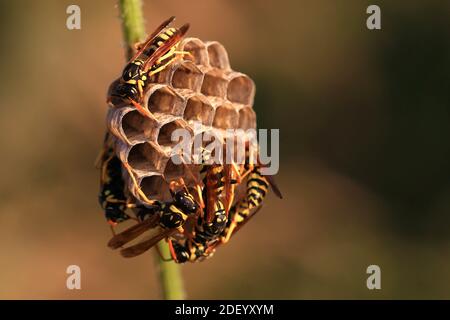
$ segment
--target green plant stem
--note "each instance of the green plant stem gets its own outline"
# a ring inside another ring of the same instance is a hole
[[[160,270],[159,270],[161,286],[163,289],[163,293],[164,299],[169,300],[181,300],[185,298],[185,293],[181,274],[179,265],[172,261],[163,261],[159,255],[156,256],[157,260]],[[158,248],[161,255],[166,259],[171,257],[170,252],[168,245],[165,241],[160,241],[158,244]]]
[[[124,39],[127,45],[127,56],[129,60],[133,53],[133,48],[134,44],[143,40],[145,36],[145,31],[141,0],[119,0],[119,5],[121,16]],[[159,255],[157,255],[157,262],[159,269],[159,276],[164,298],[169,300],[184,299],[185,295],[182,278],[179,266],[172,261],[163,261]],[[170,251],[168,245],[165,241],[160,241],[158,244],[159,251],[163,257],[170,257]]]
[[[133,48],[134,44],[143,40],[145,36],[145,31],[143,15],[142,10],[142,4],[141,0],[119,0],[119,4],[121,16],[123,36],[127,46],[127,55],[128,59],[132,57],[133,52]]]

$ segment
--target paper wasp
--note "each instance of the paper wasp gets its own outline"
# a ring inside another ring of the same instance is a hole
[[[209,205],[205,205],[206,207],[205,214],[206,218],[206,222],[211,223],[215,217],[214,212],[214,206],[216,202],[222,195],[224,192],[225,202],[225,214],[227,216],[234,199],[234,193],[235,185],[241,182],[239,170],[237,169],[235,164],[219,164],[215,163],[208,165],[203,163],[200,168],[200,174],[203,178],[203,185],[205,186],[203,190],[203,197]],[[202,151],[202,161],[205,162],[205,157],[207,160],[210,154],[206,156],[204,151]]]
[[[215,252],[216,248],[222,244],[227,242],[230,237],[234,235],[249,221],[254,217],[261,208],[261,205],[253,211],[249,209],[247,200],[245,197],[230,208],[230,217],[221,232],[218,236],[214,235],[206,239],[198,238],[197,236],[192,239],[188,239],[183,242],[169,239],[169,246],[172,258],[175,262],[180,263],[201,261],[211,256]],[[227,235],[228,237],[227,241],[222,241]]]
[[[213,252],[211,244],[218,241],[221,234],[226,228],[228,219],[225,213],[225,208],[221,201],[217,199],[214,204],[214,218],[212,222],[208,222],[205,217],[199,216],[193,232],[193,236],[184,241],[169,239],[168,241],[171,254],[173,260],[178,263],[184,263],[188,261],[193,262],[204,259],[210,256]]]
[[[108,142],[108,135],[105,135],[104,149],[99,160],[100,162],[101,173],[100,182],[100,192],[98,198],[100,204],[105,213],[105,216],[108,222],[113,226],[130,218],[130,216],[125,212],[128,206],[128,199],[125,194],[125,183],[121,174],[121,161],[114,153],[113,147]]]
[[[194,235],[193,240],[199,243],[206,243],[210,241],[214,240],[222,233],[226,226],[228,220],[223,203],[218,199],[216,199],[213,206],[213,219],[209,223],[205,217],[199,216],[194,230]]]
[[[184,244],[180,242],[169,239],[168,241],[172,259],[177,263],[193,262],[197,261],[202,260],[211,256],[214,251],[210,251],[210,247],[202,243],[198,243],[194,241],[189,239],[185,240]]]
[[[282,195],[272,176],[263,176],[260,171],[261,165],[257,164],[255,165],[250,162],[248,150],[246,148],[246,160],[244,167],[245,173],[241,175],[241,180],[248,175],[246,193],[246,197],[235,205],[233,213],[232,213],[226,230],[221,238],[221,242],[224,243],[228,242],[231,236],[242,222],[250,220],[250,211],[255,208],[260,209],[263,201],[269,190],[269,186],[271,187],[277,197],[282,198]]]
[[[153,237],[149,239],[132,246],[122,249],[121,254],[125,257],[133,257],[141,254],[148,250],[164,238],[168,238],[171,251],[172,259],[178,262],[194,261],[201,257],[207,257],[210,253],[207,249],[210,241],[218,240],[220,235],[225,228],[227,223],[224,207],[221,201],[217,199],[214,205],[214,218],[212,222],[208,222],[199,215],[193,231],[193,235],[188,235],[186,240],[182,241],[174,241],[173,246],[170,237],[176,233],[183,234],[184,230],[183,227],[189,217],[194,217],[199,207],[192,196],[185,189],[177,192],[173,192],[173,202],[167,203],[158,203],[154,206],[138,208],[137,216],[143,221],[114,236],[107,245],[115,250],[136,238],[146,231],[159,225],[163,230]]]
[[[186,221],[198,211],[199,207],[192,195],[188,191],[186,187],[182,190],[177,191],[173,191],[173,185],[171,185],[171,190],[173,201],[167,203],[163,202],[156,202],[151,206],[143,206],[139,208],[137,215],[142,221],[135,225],[116,235],[109,241],[108,246],[114,250],[133,240],[149,229],[159,226],[163,229],[161,232],[149,239],[121,250],[122,257],[133,257],[141,254],[147,251],[161,240],[169,237],[177,233],[183,234]]]
[[[126,185],[122,173],[122,166],[127,170],[134,183],[137,187],[137,191],[139,194],[147,204],[153,204],[154,201],[148,199],[139,187],[128,165],[122,163],[115,153],[112,140],[108,132],[105,136],[102,150],[97,161],[97,167],[99,167],[101,171],[100,180],[100,190],[98,198],[100,204],[105,213],[105,216],[109,224],[113,227],[119,223],[129,219],[137,219],[125,213],[128,208],[137,208],[136,204],[130,201],[132,198],[126,195]]]
[[[144,91],[150,77],[162,71],[174,61],[178,57],[189,53],[177,51],[178,44],[189,28],[189,24],[185,24],[179,29],[168,27],[175,17],[171,17],[162,23],[147,39],[144,43],[137,45],[138,52],[132,57],[123,70],[122,75],[117,85],[113,87],[106,101],[116,106],[121,106],[130,103],[135,106],[140,113],[147,117],[154,118],[154,116],[147,110],[143,108],[141,104]]]

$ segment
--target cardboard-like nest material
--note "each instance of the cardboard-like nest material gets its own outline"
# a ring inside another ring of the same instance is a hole
[[[112,107],[108,110],[107,125],[114,138],[115,150],[122,162],[130,166],[136,181],[147,198],[167,201],[169,196],[168,182],[183,176],[186,184],[191,187],[194,182],[186,178],[186,167],[182,165],[175,165],[170,158],[173,145],[171,133],[178,128],[186,128],[194,135],[212,130],[217,135],[225,136],[225,129],[243,129],[256,128],[256,117],[253,107],[255,88],[254,82],[246,75],[232,70],[225,48],[218,42],[204,42],[196,38],[184,38],[180,44],[180,49],[192,53],[176,61],[161,72],[155,75],[146,89],[141,105],[155,116],[156,121],[144,116],[132,105],[119,108]],[[140,203],[144,202],[127,171],[123,172],[129,191]],[[117,84],[117,79],[110,88]]]

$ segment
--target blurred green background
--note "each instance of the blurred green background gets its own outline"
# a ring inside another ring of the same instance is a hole
[[[144,7],[148,33],[168,16],[177,15],[177,25],[191,22],[190,35],[206,40],[218,40],[226,46],[233,68],[253,76],[257,86],[255,107],[260,128],[281,128],[281,165],[278,182],[286,198],[281,201],[271,195],[260,214],[209,261],[182,266],[189,298],[272,298],[276,299],[357,298],[450,298],[450,90],[450,3],[442,1],[367,1],[295,0],[245,1],[231,0],[201,1],[145,1]],[[143,299],[160,297],[153,252],[128,261],[106,247],[110,232],[97,202],[99,172],[93,166],[105,131],[106,91],[109,83],[119,75],[124,63],[124,51],[116,1],[2,1],[0,5],[1,65],[0,147],[2,156],[0,191],[0,298],[79,299],[106,298]],[[366,28],[366,7],[371,4],[381,5],[383,30],[371,31]],[[80,265],[82,272],[82,290],[67,291],[65,270],[69,264]],[[372,264],[380,265],[382,273],[382,291],[371,291],[366,288],[366,267]],[[81,7],[82,30],[66,30],[66,7],[74,3]]]

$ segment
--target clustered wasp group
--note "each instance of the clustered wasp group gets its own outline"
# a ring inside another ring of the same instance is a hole
[[[271,186],[277,196],[281,198],[281,194],[270,176],[263,176],[260,171],[261,165],[250,163],[248,152],[245,164],[200,164],[200,179],[193,188],[188,188],[182,178],[169,182],[171,201],[164,202],[145,198],[145,203],[137,202],[132,196],[128,195],[122,173],[123,167],[132,175],[130,168],[123,164],[114,151],[112,140],[107,133],[100,159],[101,175],[99,201],[107,219],[112,227],[131,218],[137,221],[134,225],[113,236],[107,245],[113,249],[120,249],[123,257],[135,257],[145,252],[164,239],[168,242],[171,254],[171,259],[178,263],[200,261],[210,256],[220,244],[228,242],[231,237],[256,214]],[[171,17],[160,25],[156,31],[143,43],[136,46],[137,52],[125,67],[119,82],[110,93],[108,100],[113,106],[133,105],[143,116],[154,117],[151,113],[141,106],[144,91],[151,77],[164,69],[178,57],[190,53],[176,50],[180,41],[188,29],[187,23],[178,29],[169,26],[175,17]],[[127,245],[150,229],[158,229],[155,236],[132,245]],[[244,194],[240,199],[235,199],[235,188],[246,179],[246,186]]]

